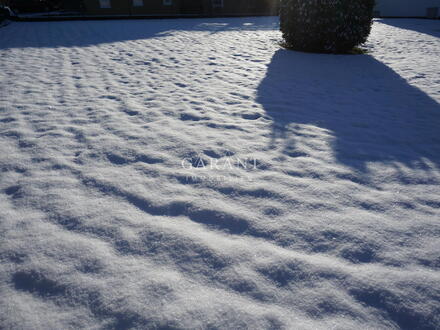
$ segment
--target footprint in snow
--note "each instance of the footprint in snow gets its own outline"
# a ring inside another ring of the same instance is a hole
[[[16,119],[9,117],[1,119],[0,118],[0,122],[3,123],[7,123],[11,122],[16,121]]]
[[[128,110],[124,110],[124,112],[130,116],[134,116],[139,114],[139,112],[137,111]]]
[[[246,114],[242,114],[242,118],[244,119],[251,120],[255,120],[259,118],[261,118],[261,114],[255,113],[246,113],[248,114],[244,113]]]
[[[187,87],[187,85],[183,83],[175,83],[176,86],[183,88]]]
[[[186,113],[180,115],[180,119],[184,121],[199,121],[205,119],[210,119],[206,117],[201,117],[194,115]]]
[[[11,186],[7,188],[3,191],[9,196],[12,196],[14,198],[18,197],[22,194],[20,193],[21,187],[19,186]]]
[[[120,101],[120,98],[116,97],[118,96],[110,95],[104,95],[99,98],[112,100],[119,101]]]
[[[129,161],[125,158],[115,154],[111,154],[111,153],[106,155],[108,160],[112,163],[116,165],[120,165],[127,164]]]

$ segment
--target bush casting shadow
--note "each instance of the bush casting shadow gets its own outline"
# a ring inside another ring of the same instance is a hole
[[[398,162],[410,166],[423,166],[430,162],[440,166],[440,104],[420,90],[410,85],[390,68],[368,55],[357,56],[312,54],[281,49],[276,52],[268,66],[266,76],[258,87],[257,98],[272,121],[272,143],[282,143],[283,153],[289,156],[295,153],[295,137],[292,127],[296,124],[311,124],[329,130],[334,138],[332,149],[337,162],[364,171],[367,162]]]
[[[286,43],[290,48],[301,51],[321,53],[348,53],[355,47],[365,43],[371,31],[373,15],[374,0],[340,0],[324,1],[282,0],[280,11],[280,28],[283,37]]]

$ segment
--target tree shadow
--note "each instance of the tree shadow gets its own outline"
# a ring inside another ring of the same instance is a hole
[[[380,19],[380,23],[386,24],[395,27],[407,30],[411,30],[429,35],[440,38],[440,20],[414,19]]]
[[[268,66],[266,75],[258,87],[257,98],[272,121],[272,144],[281,143],[283,154],[293,157],[298,156],[295,125],[310,124],[327,130],[333,137],[331,148],[334,157],[338,162],[365,173],[367,162],[399,162],[411,167],[431,167],[432,163],[440,167],[440,104],[418,89],[410,85],[390,68],[368,55],[327,55],[302,53],[283,49],[276,52]]]
[[[0,49],[32,47],[82,47],[109,43],[165,37],[176,31],[195,31],[211,33],[239,30],[241,31],[274,30],[278,29],[278,17],[238,17],[233,18],[165,19],[125,20],[99,20],[44,22],[15,22],[0,31]]]

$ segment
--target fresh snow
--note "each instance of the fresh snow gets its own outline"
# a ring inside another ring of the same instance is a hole
[[[376,20],[367,45],[368,55],[316,55],[280,49],[277,17],[46,22],[13,23],[0,29],[0,329],[199,328],[382,329],[386,328],[437,329],[440,323],[440,21],[418,20]]]

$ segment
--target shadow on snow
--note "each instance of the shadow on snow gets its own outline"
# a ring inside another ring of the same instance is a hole
[[[328,130],[333,137],[332,151],[337,161],[363,172],[367,162],[399,162],[411,167],[418,166],[422,168],[430,162],[440,166],[440,104],[420,90],[410,85],[401,77],[387,66],[367,55],[356,56],[311,54],[285,50],[277,50],[267,68],[267,73],[258,88],[257,99],[272,120],[272,143],[283,143],[282,152],[289,156],[295,153],[295,135],[296,125],[309,124]]]
[[[0,49],[31,47],[77,47],[97,45],[101,44],[164,37],[171,35],[175,31],[188,31],[212,33],[235,30],[240,31],[267,30],[278,30],[278,17],[241,17],[239,18],[189,19],[172,19],[120,20],[74,21],[48,22],[15,22],[0,31]]]
[[[402,29],[406,30],[410,30],[440,38],[440,20],[413,19],[381,19],[380,22],[381,23]]]

